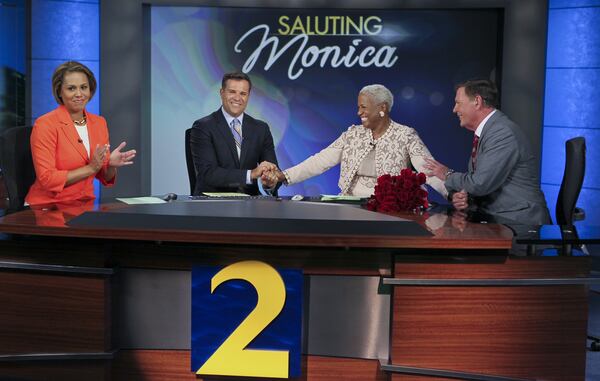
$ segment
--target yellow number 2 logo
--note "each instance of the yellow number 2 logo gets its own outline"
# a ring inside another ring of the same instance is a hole
[[[285,285],[280,275],[274,268],[267,264],[259,261],[243,261],[228,266],[217,273],[211,280],[211,294],[221,284],[230,280],[240,279],[249,282],[256,290],[258,298],[255,308],[198,370],[196,374],[211,375],[267,377],[288,378],[289,370],[289,351],[246,349],[247,345],[265,329],[279,314],[283,308],[286,297]]]

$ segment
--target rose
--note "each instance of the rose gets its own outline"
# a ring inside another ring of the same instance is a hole
[[[408,201],[410,196],[409,193],[402,191],[404,192],[400,192],[398,196],[399,200],[399,201],[403,202],[407,202]]]
[[[409,176],[410,177],[405,178],[404,180],[404,184],[403,188],[407,190],[409,190],[413,189],[416,183],[413,178]]]
[[[392,176],[389,174],[385,174],[381,176],[377,179],[378,184],[387,184],[392,182]]]
[[[411,175],[412,174],[412,170],[408,168],[405,168],[400,171],[400,176],[403,177],[407,177]]]
[[[372,197],[368,199],[367,204],[366,206],[368,210],[372,211],[376,211],[377,209],[378,204],[375,198],[372,195]]]
[[[422,173],[414,173],[411,169],[405,168],[396,177],[389,174],[382,175],[377,179],[377,183],[374,189],[374,194],[371,196],[366,205],[367,209],[374,211],[391,212],[395,212],[403,210],[413,211],[428,206],[427,196],[428,194],[426,190],[422,189],[422,185],[426,182],[426,175]]]

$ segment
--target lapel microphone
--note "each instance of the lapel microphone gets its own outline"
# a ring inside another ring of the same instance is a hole
[[[78,141],[79,143],[83,143],[82,139],[79,138]]]

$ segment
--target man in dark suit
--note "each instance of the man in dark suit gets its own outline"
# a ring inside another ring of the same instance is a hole
[[[277,169],[277,162],[273,140],[269,127],[265,122],[253,118],[244,112],[249,98],[252,84],[249,77],[243,73],[228,73],[223,76],[220,92],[223,107],[207,116],[194,122],[190,139],[191,149],[197,180],[194,194],[198,195],[204,192],[239,192],[255,195],[259,195],[260,177],[264,171]]]
[[[453,206],[458,210],[465,210],[470,206],[500,219],[506,219],[529,225],[549,224],[551,221],[544,196],[540,188],[536,162],[527,138],[519,127],[498,109],[498,92],[494,83],[488,80],[471,80],[457,86],[455,104],[453,111],[459,117],[461,126],[474,132],[474,142],[467,173],[455,172],[437,161],[429,160],[428,168],[432,174],[441,179],[452,196]]]

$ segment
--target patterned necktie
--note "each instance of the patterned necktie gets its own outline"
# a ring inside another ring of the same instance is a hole
[[[241,124],[239,120],[236,119],[232,120],[231,125],[232,131],[236,145],[237,152],[239,157],[241,153],[242,136],[241,125]]]
[[[474,134],[472,149],[471,156],[471,162],[473,170],[475,170],[476,166],[476,157],[478,145],[479,138],[478,136]]]

